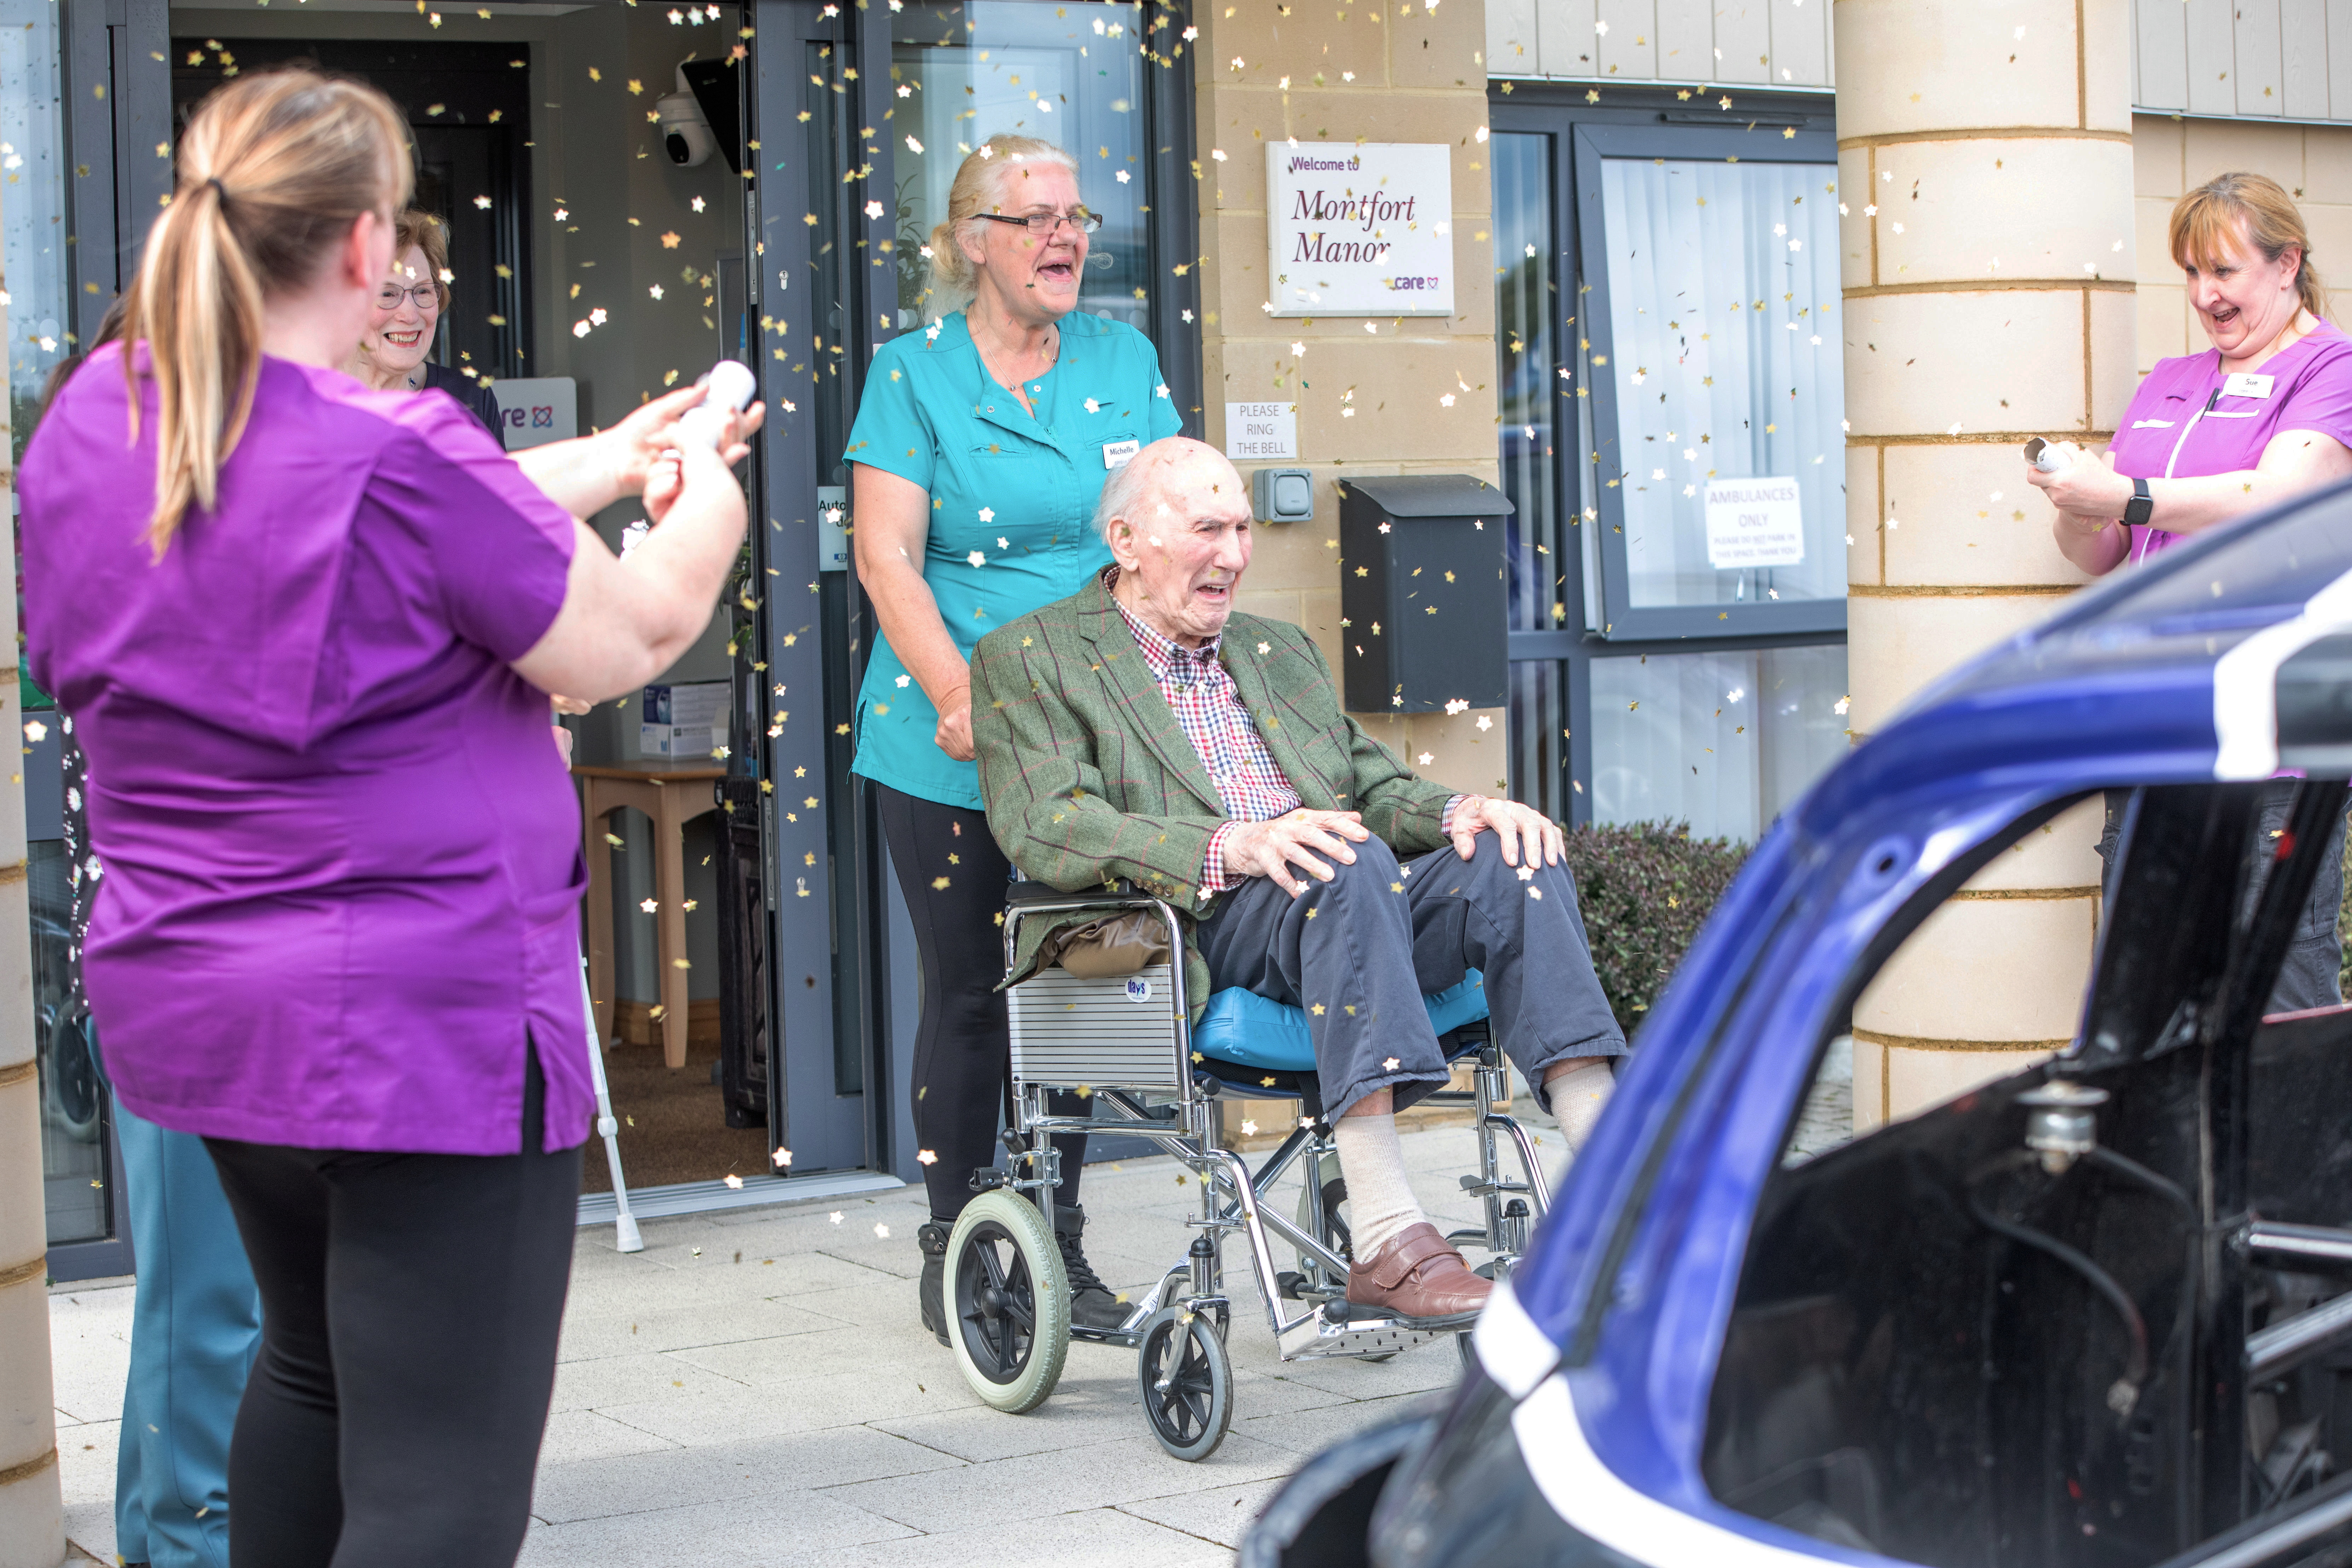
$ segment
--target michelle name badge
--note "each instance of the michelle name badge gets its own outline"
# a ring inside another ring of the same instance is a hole
[[[1140,445],[1139,440],[1131,438],[1122,441],[1105,443],[1100,450],[1106,469],[1118,469],[1139,454]]]
[[[2266,399],[2271,396],[2273,384],[2273,376],[2249,373],[2236,373],[2226,377],[2222,390],[2223,395],[2258,399]]]

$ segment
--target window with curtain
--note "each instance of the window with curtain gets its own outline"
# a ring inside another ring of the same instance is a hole
[[[1846,751],[1846,649],[1829,646],[1597,658],[1591,665],[1593,742],[1592,818],[1599,823],[1687,820],[1695,836],[1752,842]]]
[[[1594,342],[1591,375],[1613,392],[1615,437],[1599,447],[1601,492],[1616,480],[1630,608],[1717,606],[1844,597],[1843,388],[1834,165],[1654,157],[1599,159],[1606,258],[1608,342]],[[1759,552],[1771,564],[1738,565],[1719,513],[1711,537],[1709,482],[1742,479],[1791,480],[1802,523],[1793,535],[1777,531]]]
[[[1080,198],[1105,221],[1093,238],[1078,308],[1148,331],[1147,153],[1141,69],[1150,24],[1140,4],[1056,5],[1028,0],[908,4],[892,20],[893,164],[897,183],[895,254],[899,278],[899,329],[912,329],[937,313],[936,302],[924,300],[929,271],[922,254],[934,226],[944,219],[955,174],[971,151],[992,135],[1010,133],[1046,141],[1078,158]]]

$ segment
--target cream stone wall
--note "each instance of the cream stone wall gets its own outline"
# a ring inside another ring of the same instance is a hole
[[[2221,173],[2252,172],[2274,178],[2298,202],[2312,237],[2312,261],[2331,288],[2339,323],[2352,300],[2352,126],[2284,124],[2139,114],[2133,120],[2134,211],[2138,265],[2137,368],[2143,373],[2161,358],[2202,352],[2210,345],[2194,321],[2179,269],[2168,252],[2167,238],[2170,211],[2179,196]]]
[[[1239,607],[1305,626],[1337,669],[1341,666],[1338,479],[1349,476],[1465,472],[1497,482],[1496,352],[1484,9],[1475,0],[1307,8],[1247,1],[1200,5],[1195,49],[1206,439],[1222,445],[1226,401],[1294,402],[1302,465],[1316,475],[1314,520],[1260,527]],[[1294,137],[1301,144],[1344,146],[1361,142],[1444,143],[1452,148],[1456,313],[1450,319],[1268,316],[1265,144]],[[1503,709],[1452,715],[1360,714],[1368,728],[1433,779],[1491,794],[1507,786]]]
[[[1885,725],[1928,683],[1979,651],[2042,618],[2085,580],[2054,548],[2049,508],[2024,481],[2018,447],[2033,434],[2104,442],[2137,384],[2134,212],[2126,177],[2136,152],[2129,97],[2129,0],[1840,0],[1835,8],[1843,257],[1847,340],[1851,716],[1857,744]],[[1856,1128],[1897,1119],[2036,1059],[2070,1037],[2087,976],[2097,913],[2097,804],[2089,802],[2025,837],[1928,920],[1864,991],[1854,1010]]]
[[[22,759],[0,795],[0,1568],[53,1568],[66,1553],[56,1437],[46,1269],[46,1221],[38,1120],[39,1088],[36,1062]],[[0,633],[8,654],[0,669],[0,733],[21,732],[14,595],[0,609]],[[14,490],[9,408],[0,399],[0,499]],[[5,260],[0,260],[0,342],[7,336]]]

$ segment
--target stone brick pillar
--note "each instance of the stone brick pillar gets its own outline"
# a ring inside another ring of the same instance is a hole
[[[2084,580],[2055,550],[2049,505],[2024,481],[2019,447],[2034,434],[2105,446],[2136,384],[2129,0],[1835,0],[1848,447],[1851,725],[1863,744],[1932,679],[2049,612]],[[2003,856],[1923,927],[1860,999],[1854,1014],[1857,1129],[1895,1118],[2010,1070],[2066,1042],[2075,1026],[2097,916],[2096,810],[2079,807]]]
[[[21,763],[0,795],[0,1568],[54,1568],[66,1555],[55,1426],[46,1269],[46,1226],[31,994],[31,962]],[[20,726],[15,604],[10,595],[0,610],[5,653],[0,663],[0,723],[13,732]],[[13,489],[12,451],[6,400],[0,398],[0,497]],[[8,339],[5,261],[0,263],[0,342]]]
[[[1310,522],[1259,526],[1239,608],[1304,626],[1337,670],[1342,668],[1338,479],[1408,473],[1464,473],[1498,481],[1491,159],[1488,153],[1485,7],[1481,0],[1419,0],[1317,9],[1255,0],[1194,7],[1200,35],[1187,58],[1196,88],[1205,439],[1222,447],[1227,402],[1295,403],[1300,458],[1281,463],[1315,471],[1315,516]],[[1455,314],[1450,318],[1271,317],[1265,147],[1294,138],[1303,147],[1346,148],[1359,142],[1442,143],[1451,148]],[[1453,714],[1358,714],[1370,731],[1427,776],[1465,790],[1502,794],[1508,771],[1502,708]]]

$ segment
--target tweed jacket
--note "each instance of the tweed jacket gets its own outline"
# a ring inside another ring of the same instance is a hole
[[[1198,889],[1208,843],[1227,816],[1213,782],[1160,689],[1132,633],[1099,577],[1076,595],[1007,624],[981,639],[971,664],[973,731],[982,794],[992,837],[1023,875],[1070,893],[1126,879],[1186,916],[1186,986],[1196,1018],[1210,994],[1207,970],[1190,934],[1192,922],[1213,912],[1214,899]],[[1441,847],[1443,810],[1456,791],[1419,778],[1344,712],[1325,657],[1299,626],[1236,612],[1222,635],[1221,658],[1275,761],[1307,809],[1358,810],[1369,830],[1403,857]],[[1090,917],[1076,914],[1024,923],[1005,984],[1034,972],[1037,947],[1051,933]]]

